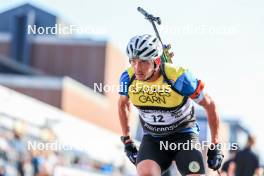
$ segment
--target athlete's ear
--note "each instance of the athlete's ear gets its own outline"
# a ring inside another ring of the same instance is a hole
[[[157,57],[154,61],[154,69],[160,68],[159,67],[159,66],[161,62],[161,61],[160,57]]]
[[[155,63],[158,67],[161,63],[161,61],[160,57],[157,57],[154,62],[155,62]]]

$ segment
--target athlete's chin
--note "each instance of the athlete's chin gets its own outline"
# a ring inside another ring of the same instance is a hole
[[[145,75],[135,75],[137,80],[141,81],[145,80]]]

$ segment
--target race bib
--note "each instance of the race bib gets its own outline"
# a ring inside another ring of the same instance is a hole
[[[145,132],[149,132],[150,134],[161,135],[167,135],[173,133],[177,131],[179,126],[180,126],[184,123],[188,122],[192,122],[195,120],[194,113],[194,107],[191,100],[188,100],[184,106],[177,110],[140,110],[140,118],[141,124]]]
[[[184,106],[177,110],[140,110],[139,113],[140,116],[143,121],[149,123],[147,124],[156,125],[167,125],[175,123],[180,120],[184,118],[188,118],[192,113],[192,109],[193,105],[191,101],[189,99]]]

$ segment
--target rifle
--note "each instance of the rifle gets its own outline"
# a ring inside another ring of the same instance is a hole
[[[175,55],[171,52],[170,54],[169,50],[171,49],[171,45],[170,44],[166,45],[164,45],[159,34],[158,30],[156,26],[156,22],[159,25],[161,25],[161,21],[160,17],[156,17],[151,14],[150,14],[143,9],[144,8],[138,7],[137,10],[146,17],[144,18],[147,19],[152,25],[154,29],[156,36],[159,40],[161,42],[163,49],[163,53],[161,57],[161,62],[165,63],[167,62],[172,63],[172,57]]]

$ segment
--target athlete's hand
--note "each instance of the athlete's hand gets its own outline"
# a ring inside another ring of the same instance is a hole
[[[136,147],[131,139],[127,139],[123,140],[121,136],[121,139],[123,143],[125,148],[124,149],[125,152],[130,161],[135,165],[136,163],[137,155],[138,151]]]
[[[213,144],[215,145],[210,145],[212,146],[208,148],[208,150],[207,154],[208,158],[207,163],[208,163],[208,167],[214,170],[217,170],[221,167],[224,156],[222,153],[221,148],[221,144]]]

